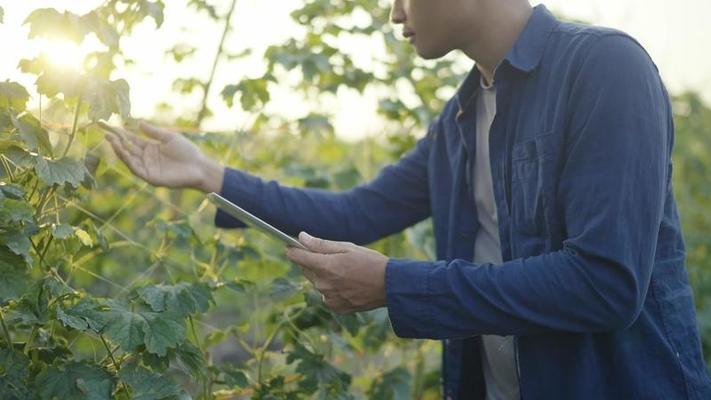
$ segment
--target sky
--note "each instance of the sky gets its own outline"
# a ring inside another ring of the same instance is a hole
[[[663,78],[672,93],[695,89],[711,104],[711,20],[711,0],[549,0],[544,3],[556,13],[595,24],[617,28],[631,34],[647,49],[659,68]],[[138,62],[135,66],[121,69],[114,78],[126,78],[131,86],[131,97],[134,116],[166,120],[196,110],[200,96],[185,99],[171,92],[172,81],[179,76],[208,76],[222,28],[206,19],[196,18],[194,10],[185,8],[186,0],[171,0],[167,2],[165,23],[158,31],[151,22],[138,27],[132,36],[123,39],[122,44],[127,54]],[[252,47],[255,55],[243,62],[223,66],[218,70],[214,87],[219,88],[244,78],[257,76],[261,70],[260,54],[268,45],[281,42],[298,33],[299,29],[290,22],[289,11],[300,4],[300,0],[239,0],[233,20],[234,31],[225,45],[234,52]],[[0,67],[0,80],[11,79],[31,88],[34,81],[32,76],[21,74],[16,68],[18,61],[49,47],[45,42],[26,40],[27,28],[21,25],[28,14],[36,8],[51,7],[83,13],[98,5],[101,0],[0,0],[0,5],[5,11],[5,23],[0,25],[0,54],[4,55]],[[382,124],[376,113],[377,97],[372,91],[363,96],[351,91],[342,91],[327,107],[335,115],[336,133],[345,139],[354,140],[370,135],[377,135],[382,129]],[[216,114],[204,122],[205,130],[226,131],[242,128],[252,117],[234,108],[228,109],[220,99],[218,89],[209,101]],[[293,118],[300,118],[308,109],[296,96],[283,89],[277,89],[268,110]],[[188,63],[176,66],[163,53],[177,42],[191,43],[199,48],[195,58]],[[69,63],[79,58],[76,49],[54,45],[50,46],[57,59]],[[363,45],[364,51],[359,58],[366,63],[375,50]],[[172,110],[158,108],[161,103],[171,104]],[[88,49],[96,45],[88,42],[83,46]],[[212,3],[227,3],[227,0],[217,0]]]

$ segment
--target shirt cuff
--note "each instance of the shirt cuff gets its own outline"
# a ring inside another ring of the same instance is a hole
[[[431,312],[428,306],[428,280],[429,274],[433,267],[433,263],[427,262],[397,259],[391,258],[387,263],[385,274],[386,306],[388,310],[388,314],[394,333],[400,338],[424,338],[431,337]]]
[[[220,192],[221,196],[245,209],[252,209],[255,202],[255,198],[262,184],[261,179],[257,177],[238,170],[226,167],[225,170]],[[214,220],[215,227],[223,228],[245,228],[246,225],[218,208]]]

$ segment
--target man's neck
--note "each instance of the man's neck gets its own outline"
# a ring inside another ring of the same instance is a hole
[[[514,44],[525,27],[532,13],[532,8],[528,2],[512,1],[503,1],[483,13],[488,17],[479,31],[467,33],[469,37],[461,49],[468,57],[475,61],[487,84],[491,84],[497,67]],[[500,3],[509,3],[505,7]]]

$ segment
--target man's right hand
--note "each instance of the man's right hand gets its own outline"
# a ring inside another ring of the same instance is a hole
[[[220,192],[224,170],[222,166],[205,156],[200,149],[180,133],[142,122],[138,126],[151,140],[140,137],[127,129],[119,127],[114,127],[115,133],[107,131],[107,139],[118,156],[136,176],[155,186],[162,186],[172,188],[191,188],[207,192]]]

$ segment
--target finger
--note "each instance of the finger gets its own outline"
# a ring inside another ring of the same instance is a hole
[[[158,140],[162,142],[169,140],[174,134],[169,131],[155,126],[151,124],[144,121],[139,122],[139,128],[148,136],[154,139]]]
[[[140,178],[145,180],[147,176],[145,169],[139,159],[134,156],[113,136],[107,136],[110,143],[111,143],[112,147],[117,155],[129,169],[133,173]]]
[[[326,255],[304,250],[294,247],[289,247],[286,252],[286,255],[289,260],[316,274],[320,271],[324,270],[327,260]]]
[[[310,251],[325,254],[344,253],[353,247],[353,243],[332,241],[314,237],[305,232],[301,232],[299,235],[299,241],[304,244]]]
[[[143,157],[146,145],[146,141],[135,136],[136,135],[130,135],[126,141],[125,146],[132,155],[140,159]]]
[[[121,128],[113,126],[103,121],[97,121],[97,124],[104,130],[108,133],[110,133],[121,139],[123,142],[124,138],[124,133]]]

